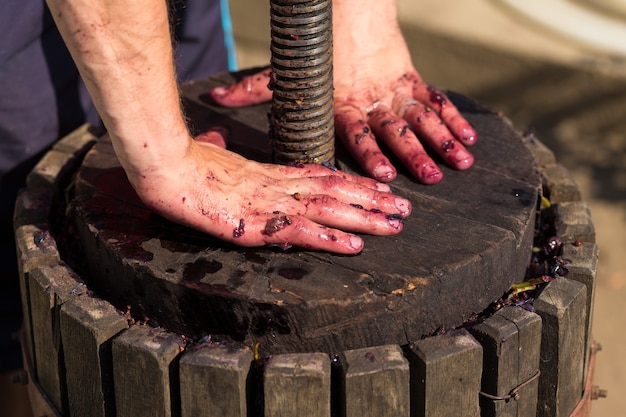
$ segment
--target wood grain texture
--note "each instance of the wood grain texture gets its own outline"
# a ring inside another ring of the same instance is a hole
[[[50,229],[52,212],[70,176],[74,173],[87,150],[102,135],[102,131],[85,124],[54,144],[49,156],[44,157],[27,177],[27,187],[21,190],[18,195],[13,216],[13,224],[15,233],[21,297],[24,317],[23,327],[24,337],[24,346],[30,358],[35,358],[33,345],[29,304],[29,274],[31,270],[40,266],[53,264],[60,261],[60,255]]]
[[[144,325],[134,325],[113,340],[112,347],[113,372],[115,392],[116,417],[134,417],[140,415],[144,417],[163,417],[180,416],[179,382],[178,377],[178,364],[176,360],[184,346],[183,339],[178,335]]]
[[[553,204],[563,202],[582,201],[582,195],[580,190],[571,175],[565,167],[558,163],[544,165],[541,171],[542,181],[549,193],[547,196]]]
[[[451,416],[468,417],[480,417],[479,397],[483,359],[482,346],[465,330],[459,330],[449,334],[429,338],[416,342],[412,348],[410,358],[411,362],[412,398],[412,417],[447,417]]]
[[[61,342],[60,315],[60,309],[65,302],[84,293],[86,288],[77,282],[76,277],[68,267],[62,264],[49,267],[43,266],[31,271],[29,282],[30,305],[34,346],[34,361],[37,380],[56,408],[62,414],[68,413],[63,346]]]
[[[247,405],[247,383],[253,357],[252,351],[245,349],[233,349],[227,346],[220,345],[208,346],[196,345],[191,347],[185,352],[180,361],[181,411],[182,417],[244,417],[248,416]]]
[[[593,341],[592,329],[595,293],[595,286],[598,269],[599,251],[599,247],[595,243],[582,243],[581,247],[570,243],[563,246],[563,258],[571,262],[567,266],[568,271],[567,278],[584,284],[586,288],[586,309],[585,340],[586,342],[585,355],[584,379],[587,380],[587,373]]]
[[[23,348],[27,350],[29,358],[35,358],[31,321],[29,286],[30,276],[30,271],[41,266],[54,264],[60,261],[60,255],[56,243],[50,231],[48,220],[53,198],[52,190],[45,188],[27,188],[20,191],[17,197],[13,219],[21,301],[23,316],[23,327],[24,339]]]
[[[64,303],[61,309],[61,332],[64,354],[69,407],[72,416],[109,417],[115,415],[115,403],[113,383],[111,350],[111,341],[113,337],[128,327],[126,318],[109,303],[100,299],[85,296],[81,296]]]
[[[572,202],[562,202],[555,205],[556,211],[556,215],[555,226],[559,233],[561,240],[565,242],[572,242],[581,241],[591,243],[595,243],[595,228],[591,216],[590,210],[586,202],[574,201]]]
[[[410,378],[409,363],[399,346],[393,345],[386,345],[343,352],[343,362],[345,369],[343,378],[344,398],[344,411],[346,417],[408,417],[410,413]]]
[[[265,417],[286,417],[299,415],[314,417],[330,417],[331,407],[330,393],[331,375],[330,361],[328,355],[321,353],[307,353],[303,354],[285,354],[272,356],[265,365],[264,372],[264,389]]]
[[[537,412],[537,417],[564,417],[570,415],[582,396],[584,384],[584,368],[587,343],[584,339],[586,334],[586,311],[587,301],[586,288],[584,284],[564,278],[560,278],[548,284],[534,302],[537,313],[541,316],[543,323],[540,366],[541,374],[539,385],[539,404]]]
[[[509,306],[503,308],[481,323],[470,328],[470,333],[481,343],[483,350],[482,392],[499,397],[506,397],[517,387],[534,377],[539,370],[541,335],[541,320],[540,316],[515,306]],[[519,389],[519,400],[495,400],[484,396],[480,396],[481,417],[495,416],[500,417],[535,417],[537,406],[538,378]]]

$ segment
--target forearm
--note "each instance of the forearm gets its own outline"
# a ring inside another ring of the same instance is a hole
[[[132,180],[136,182],[147,172],[153,171],[168,159],[184,156],[189,138],[180,108],[180,100],[176,82],[166,0],[136,0],[132,1],[116,0],[47,0],[53,16],[95,104],[112,139],[117,155]]]
[[[358,31],[352,32],[355,38],[368,37],[372,28],[376,29],[376,34],[379,30],[391,27],[395,27],[397,23],[397,9],[396,0],[332,0],[334,25],[334,31],[346,28],[359,29]]]
[[[353,48],[361,48],[379,44],[379,38],[395,35],[399,32],[397,20],[397,13],[396,0],[333,0],[333,24],[334,46],[341,51]]]
[[[400,62],[411,63],[410,56],[397,21],[397,13],[396,0],[333,0],[333,23],[334,77],[336,86],[347,83],[356,83],[355,74],[360,75],[364,69],[379,68],[379,63],[388,60],[391,65]],[[404,71],[408,71],[412,68],[407,65]],[[349,89],[358,88],[351,85]]]

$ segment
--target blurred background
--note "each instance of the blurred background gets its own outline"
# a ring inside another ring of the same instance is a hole
[[[593,325],[594,338],[604,346],[598,357],[594,383],[609,392],[608,398],[593,401],[592,417],[626,416],[626,353],[622,321],[626,316],[626,0],[437,0],[398,0],[400,22],[418,70],[427,81],[441,88],[450,89],[472,97],[505,114],[520,132],[532,127],[537,137],[554,151],[558,161],[567,167],[582,191],[584,200],[590,206],[600,251]],[[269,63],[269,13],[266,1],[230,0],[240,69]]]

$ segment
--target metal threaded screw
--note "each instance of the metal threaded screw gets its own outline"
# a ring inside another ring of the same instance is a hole
[[[270,118],[270,136],[274,142],[274,160],[278,163],[300,162],[305,163],[313,163],[334,162],[334,128],[332,58],[332,2],[328,0],[270,0],[271,31],[271,58],[272,72],[269,86],[273,91],[273,97]]]

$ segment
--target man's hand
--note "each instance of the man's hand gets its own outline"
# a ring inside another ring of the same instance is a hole
[[[435,152],[450,166],[460,170],[469,168],[473,163],[473,157],[464,146],[476,143],[477,134],[444,94],[423,81],[413,66],[408,49],[398,26],[395,11],[395,0],[364,0],[356,5],[349,0],[335,0],[333,4],[334,26],[334,53],[335,125],[337,136],[369,175],[380,181],[392,181],[396,176],[396,170],[380,149],[378,142],[383,142],[420,182],[427,184],[438,183],[444,174],[426,152],[424,144]],[[225,106],[238,106],[254,104],[271,99],[271,91],[267,89],[270,73],[269,68],[229,86],[212,89],[211,94],[214,101]]]
[[[218,131],[204,133],[199,140],[190,141],[189,150],[181,161],[171,160],[168,164],[139,177],[129,177],[139,195],[148,206],[169,219],[198,229],[224,240],[242,246],[276,245],[285,248],[292,246],[355,255],[363,249],[363,240],[358,236],[341,230],[382,235],[398,234],[403,228],[402,219],[411,213],[411,205],[407,200],[390,194],[388,186],[371,179],[332,170],[322,165],[280,166],[254,162],[212,144],[223,142]]]
[[[338,229],[382,235],[396,234],[402,230],[402,219],[411,212],[410,202],[389,193],[389,187],[373,180],[334,171],[320,165],[293,167],[259,164],[224,149],[225,139],[218,128],[191,139],[182,114],[174,70],[167,4],[158,0],[47,0],[54,18],[64,38],[106,127],[116,154],[136,192],[146,205],[165,217],[242,246],[277,245],[285,248],[291,245],[348,254],[358,253],[363,247],[362,238]]]

